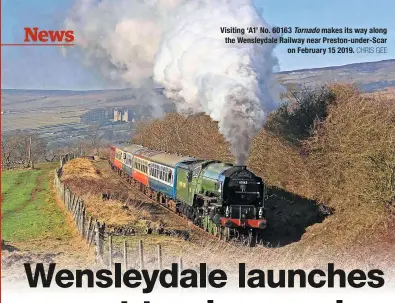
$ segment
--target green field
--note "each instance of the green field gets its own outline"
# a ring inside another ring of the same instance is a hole
[[[7,243],[18,244],[37,243],[37,248],[44,247],[47,243],[38,244],[46,238],[46,241],[67,242],[71,239],[70,226],[66,223],[67,219],[65,211],[61,209],[55,198],[52,187],[53,175],[57,163],[41,164],[35,170],[12,170],[2,172],[2,238]]]

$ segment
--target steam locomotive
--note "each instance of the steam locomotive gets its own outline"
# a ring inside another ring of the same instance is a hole
[[[244,166],[236,166],[218,161],[192,158],[149,149],[140,145],[127,145],[123,144],[109,146],[110,158],[109,162],[112,168],[131,183],[138,187],[141,192],[175,212],[184,216],[208,232],[226,240],[239,239],[248,245],[253,245],[259,238],[260,231],[266,228],[265,211],[265,202],[267,198],[266,187],[262,179],[251,172]]]

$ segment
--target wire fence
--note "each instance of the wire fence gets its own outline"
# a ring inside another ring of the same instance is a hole
[[[68,154],[60,158],[60,167],[55,171],[54,184],[58,196],[62,201],[66,209],[71,215],[77,229],[79,233],[89,245],[95,247],[96,262],[103,266],[110,268],[116,263],[121,263],[125,269],[130,268],[150,269],[155,268],[157,269],[168,268],[174,263],[178,263],[182,269],[183,264],[182,259],[169,255],[165,256],[161,245],[149,243],[145,246],[142,241],[133,236],[125,236],[125,234],[114,234],[113,228],[106,226],[105,222],[100,222],[96,217],[87,214],[85,204],[83,199],[72,192],[61,180],[64,165],[71,160],[77,158],[75,154]]]
[[[183,269],[183,261],[181,257],[178,258],[164,254],[161,244],[151,245],[144,245],[143,240],[138,240],[137,242],[125,240],[119,241],[118,237],[110,236],[105,237],[105,247],[102,261],[105,266],[112,268],[115,263],[120,263],[124,269],[134,268],[137,269],[157,269],[170,268],[172,264],[177,263],[179,264],[179,269]]]

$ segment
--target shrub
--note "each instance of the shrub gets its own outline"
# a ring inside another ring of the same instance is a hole
[[[290,101],[281,105],[278,110],[271,114],[265,127],[268,132],[280,137],[291,144],[298,145],[304,140],[310,137],[316,123],[324,121],[328,114],[328,106],[335,101],[334,93],[326,86],[315,88],[305,87],[298,90],[294,90],[289,93]]]

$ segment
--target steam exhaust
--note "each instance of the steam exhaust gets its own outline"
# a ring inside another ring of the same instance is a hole
[[[248,33],[248,27],[261,27],[270,28],[250,0],[117,0],[77,0],[73,10],[66,21],[67,27],[75,30],[77,43],[83,51],[86,62],[98,67],[101,72],[113,80],[134,87],[152,87],[154,82],[164,88],[165,95],[176,102],[178,112],[185,114],[205,113],[218,123],[220,132],[229,143],[237,165],[245,164],[249,154],[252,139],[261,130],[269,113],[276,108],[280,88],[273,76],[273,71],[277,65],[277,60],[273,54],[274,44],[225,43],[225,37],[265,38],[272,37],[266,33]],[[240,30],[229,33],[221,33],[220,27],[245,29],[244,36]],[[159,106],[160,100],[149,100]]]

